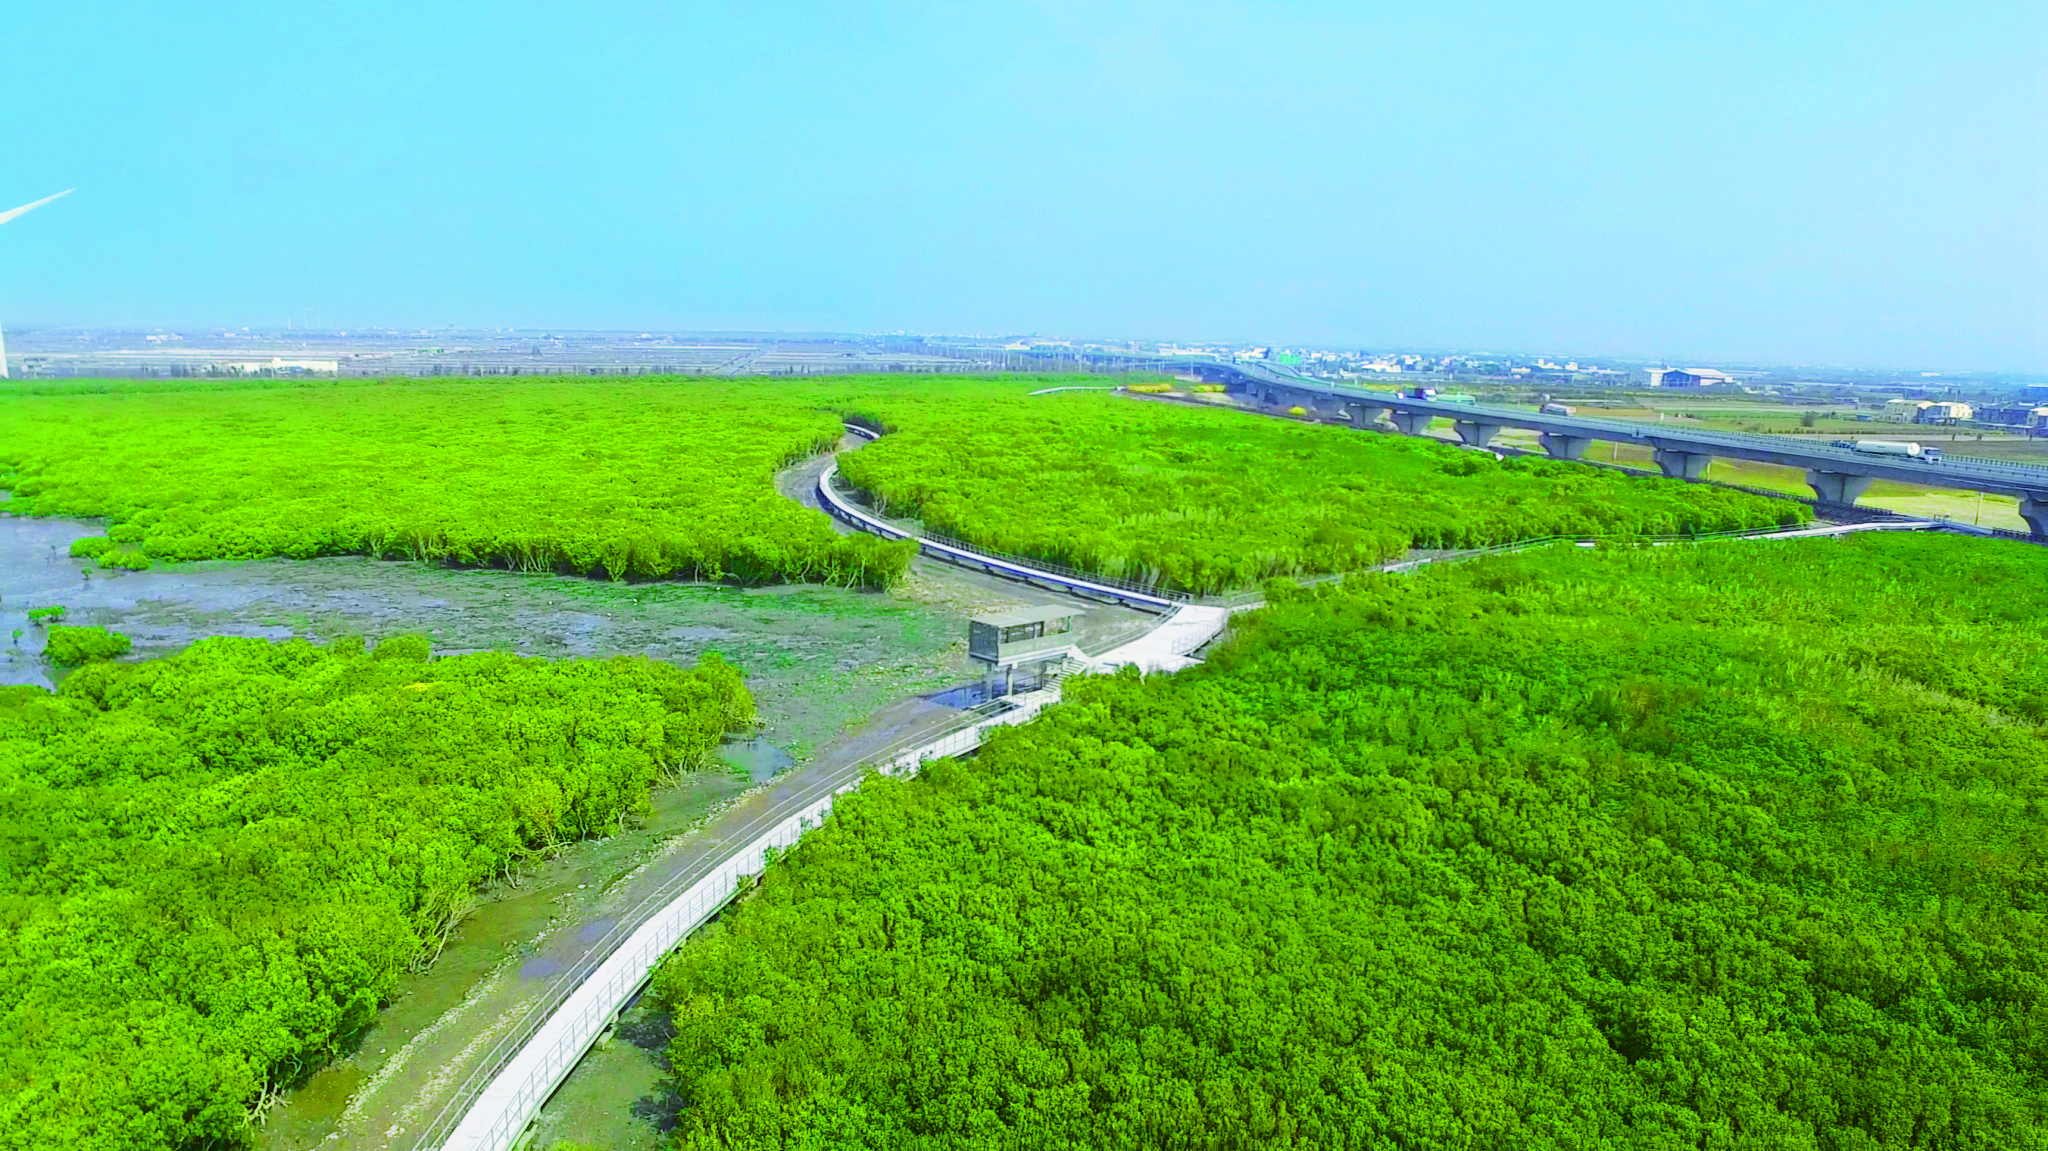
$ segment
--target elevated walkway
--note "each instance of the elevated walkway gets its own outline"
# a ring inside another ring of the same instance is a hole
[[[835,488],[838,471],[836,461],[821,472],[816,490],[822,504],[831,514],[859,528],[887,539],[915,541],[923,553],[946,562],[1081,596],[1153,611],[1172,611],[1186,599],[1130,583],[1058,569],[1016,558],[989,555],[952,541],[945,541],[899,528],[862,509]]]
[[[865,770],[848,783],[820,792],[711,869],[688,881],[678,894],[668,890],[626,914],[620,927],[631,931],[587,977],[583,978],[479,1091],[464,1096],[465,1109],[430,1128],[415,1147],[445,1151],[512,1151],[545,1103],[594,1044],[615,1026],[620,1012],[647,983],[659,962],[745,890],[765,869],[775,853],[795,845],[805,832],[824,823],[837,796],[856,787]],[[853,767],[897,777],[914,775],[927,760],[961,755],[976,749],[996,729],[1028,722],[1061,697],[1056,684],[1048,689],[1022,693],[973,709],[957,723],[864,758]]]
[[[462,1096],[462,1107],[434,1125],[416,1147],[423,1151],[513,1151],[547,1100],[649,979],[661,960],[722,909],[763,870],[774,853],[791,846],[828,816],[836,796],[858,785],[854,781],[824,789],[715,867],[687,882],[681,879],[622,918],[620,944],[573,989],[480,1089]],[[1027,722],[1060,699],[1063,680],[1077,674],[1109,672],[1131,665],[1146,673],[1177,670],[1195,662],[1188,655],[1219,634],[1229,615],[1228,609],[1193,605],[976,552],[958,545],[917,538],[855,507],[830,487],[837,467],[828,467],[819,482],[819,495],[834,514],[885,538],[916,539],[927,554],[1083,596],[1141,603],[1169,614],[1151,632],[1097,657],[1070,646],[1056,652],[1042,687],[984,703],[951,726],[870,756],[855,764],[892,777],[914,775],[926,761],[975,751],[995,729]]]

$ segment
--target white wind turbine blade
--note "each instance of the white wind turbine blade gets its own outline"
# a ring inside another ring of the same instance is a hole
[[[77,189],[73,188],[55,194],[0,214],[0,226],[32,210],[69,194]],[[5,353],[4,335],[0,335],[0,379],[10,379]]]
[[[4,224],[32,210],[61,198],[76,190],[74,187],[0,214],[0,224]]]

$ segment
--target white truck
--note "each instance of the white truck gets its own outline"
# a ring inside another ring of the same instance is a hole
[[[1924,447],[1916,442],[1875,440],[1859,440],[1855,441],[1836,441],[1831,446],[1845,448],[1862,454],[1881,455],[1910,458],[1927,463],[1940,462],[1941,452],[1940,448]]]
[[[1575,414],[1575,409],[1571,406],[1556,402],[1546,402],[1539,409],[1539,414],[1559,416],[1571,416]]]

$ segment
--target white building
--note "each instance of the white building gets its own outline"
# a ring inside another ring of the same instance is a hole
[[[316,373],[334,374],[338,372],[339,360],[312,360],[308,359],[288,360],[281,357],[275,357],[269,361],[238,362],[221,365],[229,374],[258,375],[266,373],[277,375]]]
[[[1717,370],[1700,368],[1690,369],[1649,369],[1650,387],[1697,387],[1734,384],[1735,380],[1730,376]]]

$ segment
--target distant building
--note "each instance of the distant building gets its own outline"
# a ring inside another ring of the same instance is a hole
[[[233,375],[255,375],[266,374],[281,375],[315,373],[335,374],[340,364],[337,360],[288,360],[278,357],[268,361],[227,363],[223,367],[227,373]]]
[[[1931,402],[1920,407],[1915,422],[1927,424],[1947,424],[1971,419],[1974,413],[1970,404],[1958,402]]]
[[[1984,424],[2032,428],[2038,421],[2040,413],[2048,410],[2040,405],[2038,400],[1996,402],[1975,407],[1973,419]]]
[[[1978,408],[1975,417],[1978,422],[2023,430],[2030,436],[2048,434],[2048,406],[2042,406],[2032,400]]]
[[[1649,374],[1651,387],[1697,387],[1734,384],[1734,379],[1726,374],[1712,369],[1650,369]]]

